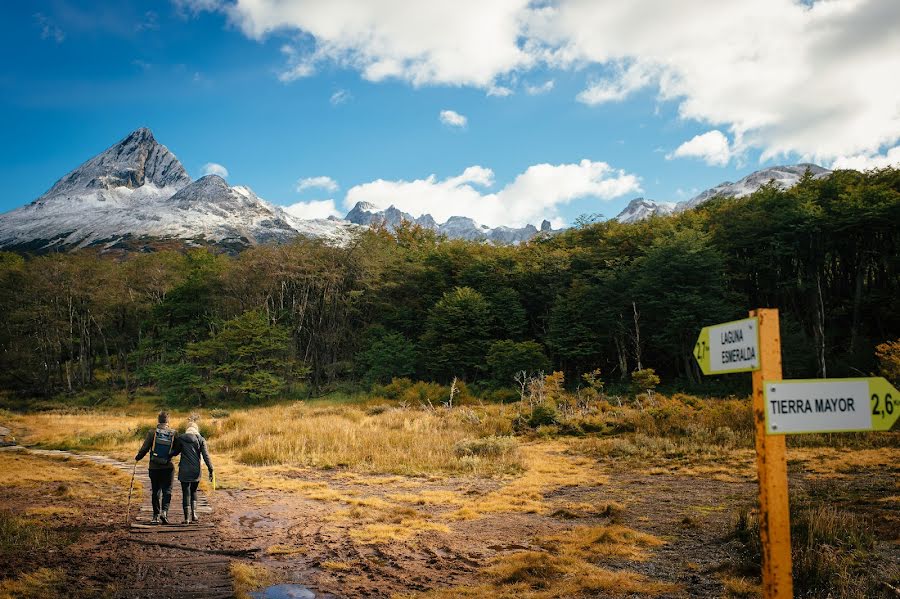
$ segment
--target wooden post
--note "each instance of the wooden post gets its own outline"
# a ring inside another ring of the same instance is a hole
[[[782,371],[779,318],[778,309],[758,309],[750,312],[750,316],[759,318],[759,358],[760,368],[752,373],[753,394],[752,405],[755,429],[760,501],[759,518],[762,552],[762,574],[764,599],[792,599],[793,592],[787,470],[785,444],[785,435],[766,435],[764,380],[777,381],[782,379]]]

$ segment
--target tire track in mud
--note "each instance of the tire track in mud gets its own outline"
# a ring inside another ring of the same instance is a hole
[[[225,599],[234,597],[229,555],[246,554],[255,551],[231,551],[219,548],[216,522],[213,518],[213,508],[206,494],[198,489],[197,502],[201,523],[189,525],[150,525],[152,513],[149,476],[146,466],[133,470],[135,462],[127,463],[105,456],[74,453],[69,451],[31,448],[16,444],[8,428],[0,426],[0,451],[13,451],[54,458],[65,458],[83,461],[120,470],[130,478],[134,471],[136,481],[140,481],[143,491],[141,500],[130,508],[128,537],[129,547],[122,547],[123,551],[133,557],[132,566],[121,581],[121,591],[114,596],[124,599],[136,599],[170,597],[201,599]],[[173,497],[170,512],[172,521],[180,520],[180,492],[174,484]]]

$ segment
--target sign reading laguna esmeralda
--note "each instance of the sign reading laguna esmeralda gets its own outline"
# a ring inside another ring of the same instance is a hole
[[[897,391],[886,379],[879,377],[864,378],[792,380],[765,382],[766,425],[768,434],[822,433],[829,432],[878,431],[890,430],[900,414],[900,398]]]
[[[723,374],[759,370],[759,346],[758,321],[756,317],[710,326],[702,329],[694,349],[694,355],[704,374]]]

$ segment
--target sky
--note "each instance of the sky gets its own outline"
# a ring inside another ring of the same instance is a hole
[[[42,0],[4,4],[0,28],[0,136],[0,177],[4,182],[0,211],[11,210],[40,196],[59,178],[140,127],[146,127],[179,158],[194,179],[213,172],[304,218],[344,214],[359,200],[384,208],[392,203],[415,216],[429,212],[440,222],[452,215],[470,216],[487,225],[570,224],[580,215],[614,216],[635,196],[674,202],[766,166],[812,162],[828,167],[865,169],[900,163],[900,3],[895,0],[715,0],[536,0],[431,0],[427,2],[324,0]]]

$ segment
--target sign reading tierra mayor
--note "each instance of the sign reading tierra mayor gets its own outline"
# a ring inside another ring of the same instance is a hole
[[[705,327],[701,331],[694,349],[694,355],[704,374],[723,374],[759,370],[759,351],[758,318],[754,317],[746,319]]]
[[[879,377],[864,378],[765,381],[766,427],[768,434],[785,434],[890,430],[900,414],[900,398],[897,391],[886,379]]]

